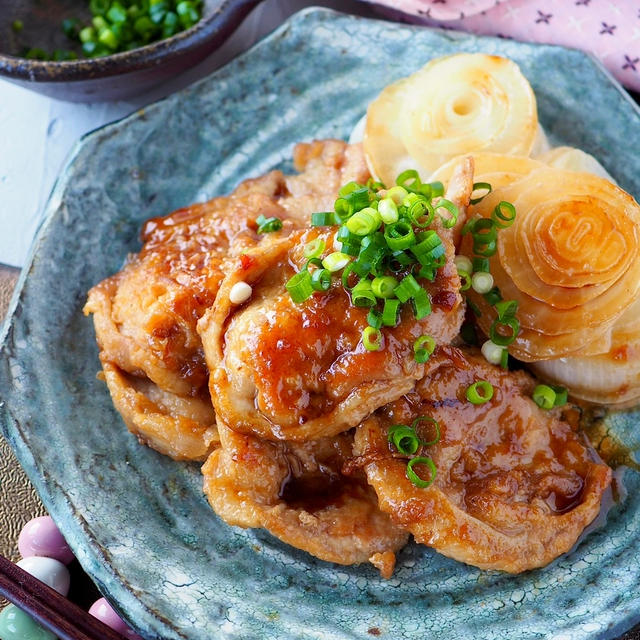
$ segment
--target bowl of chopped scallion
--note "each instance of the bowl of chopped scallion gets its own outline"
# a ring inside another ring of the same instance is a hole
[[[72,101],[92,101],[122,99],[139,93],[195,65],[216,49],[260,0],[4,0],[0,5],[0,77],[55,98]]]

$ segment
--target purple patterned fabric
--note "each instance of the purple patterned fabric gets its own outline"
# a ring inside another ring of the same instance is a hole
[[[535,42],[558,44],[587,51],[595,55],[621,83],[633,90],[640,91],[640,2],[636,0],[562,0],[554,2],[542,0],[375,0],[379,4],[404,14],[413,21],[430,25]]]

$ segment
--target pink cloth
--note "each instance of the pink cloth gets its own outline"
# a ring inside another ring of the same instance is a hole
[[[507,0],[375,0],[380,4],[409,15],[415,20],[425,24],[462,30],[480,34],[497,35],[524,41],[557,44],[584,50],[594,54],[619,81],[632,90],[640,91],[640,1],[634,0]]]

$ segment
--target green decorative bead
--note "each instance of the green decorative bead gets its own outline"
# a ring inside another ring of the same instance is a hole
[[[14,605],[10,604],[0,612],[0,640],[56,640],[56,636],[52,633],[42,627],[26,613]]]

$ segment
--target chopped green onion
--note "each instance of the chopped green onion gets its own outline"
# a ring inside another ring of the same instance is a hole
[[[494,388],[488,381],[480,380],[469,386],[466,391],[466,397],[469,402],[477,405],[486,403],[494,396]]]
[[[427,292],[423,289],[422,289],[414,295],[413,300],[414,311],[416,319],[420,320],[425,317],[431,313],[431,304]]]
[[[404,250],[415,244],[415,235],[412,227],[410,223],[401,219],[400,221],[387,225],[384,232],[384,237],[389,248],[395,251]]]
[[[301,303],[308,299],[313,293],[312,278],[310,273],[306,269],[294,275],[285,285],[294,303]]]
[[[438,421],[428,416],[418,416],[412,423],[411,427],[417,434],[417,430],[419,423],[423,421],[432,423],[435,427],[436,434],[434,439],[430,441],[421,441],[422,446],[430,446],[434,445],[438,443],[441,437],[440,429]]]
[[[457,221],[459,214],[459,210],[457,206],[452,202],[444,198],[441,198],[434,207],[436,213],[439,209],[443,208],[449,212],[450,216],[440,216],[442,221],[443,226],[448,229],[454,227]]]
[[[325,240],[322,238],[316,238],[305,245],[303,250],[303,254],[305,258],[316,258],[320,256],[325,250],[326,246]]]
[[[477,272],[472,275],[471,281],[471,285],[474,290],[475,291],[480,294],[486,294],[492,289],[494,285],[494,281],[493,277],[490,273],[482,272]]]
[[[341,187],[338,193],[340,197],[341,196],[346,196],[354,191],[358,190],[363,188],[363,185],[354,181],[350,181]]]
[[[328,270],[324,269],[316,269],[311,275],[311,282],[312,286],[315,291],[326,291],[330,288],[331,282],[331,274]]]
[[[500,289],[495,285],[491,290],[484,294],[483,295],[484,299],[491,305],[495,305],[502,300]]]
[[[502,320],[508,317],[513,317],[517,313],[518,307],[518,302],[515,300],[509,300],[507,301],[500,301],[494,304],[495,308],[498,315],[499,320]]]
[[[382,313],[377,310],[372,308],[369,312],[367,316],[367,321],[370,326],[374,328],[379,329],[383,326],[382,317]]]
[[[557,407],[559,406],[563,406],[567,403],[568,397],[568,393],[567,389],[561,386],[550,385],[556,394],[555,400],[553,405]]]
[[[362,343],[366,350],[371,351],[379,351],[382,347],[382,334],[380,330],[371,326],[367,326],[363,331],[362,336]]]
[[[520,324],[517,318],[509,316],[502,319],[497,318],[491,325],[489,333],[490,339],[496,344],[500,346],[506,346],[514,342],[520,330]],[[506,336],[498,330],[502,327],[507,327],[511,329],[511,335]]]
[[[340,270],[347,266],[351,260],[349,255],[345,253],[341,252],[334,252],[326,256],[322,261],[322,265],[332,273]]]
[[[475,254],[485,257],[489,257],[496,253],[497,247],[497,230],[493,220],[485,218],[481,218],[474,221],[473,227],[471,231],[473,238],[473,249]]]
[[[552,409],[555,405],[556,397],[556,393],[549,385],[539,384],[534,390],[532,397],[533,401],[542,409]]]
[[[283,225],[282,221],[279,218],[275,217],[266,218],[262,213],[256,220],[258,227],[256,232],[260,234],[269,233],[281,230]]]
[[[415,196],[414,200],[408,207],[407,216],[411,221],[414,224],[420,227],[426,227],[430,225],[435,215],[435,210],[432,206],[429,201],[422,197],[415,194],[408,194]]]
[[[504,229],[510,226],[514,223],[516,216],[516,210],[513,204],[502,200],[494,209],[491,215],[493,221],[498,228]]]
[[[481,348],[481,352],[487,361],[492,364],[497,365],[501,364],[502,360],[503,354],[506,350],[505,347],[496,344],[490,340],[486,340],[483,344]]]
[[[410,247],[410,250],[422,265],[430,265],[445,254],[445,249],[440,237],[433,229],[428,231],[419,233],[417,237],[418,243]]]
[[[417,171],[412,169],[408,169],[399,174],[396,180],[396,184],[402,187],[406,190],[410,192],[419,192],[420,187],[422,183],[421,182],[419,175]]]
[[[404,200],[404,198],[408,195],[408,191],[401,186],[394,186],[386,192],[386,198],[392,199],[396,205],[401,205]]]
[[[378,213],[380,214],[382,221],[386,224],[392,224],[398,221],[399,217],[397,205],[391,197],[386,197],[379,201],[378,208]]]
[[[490,263],[488,258],[474,257],[472,261],[472,272],[490,272]]]
[[[384,305],[382,313],[382,325],[390,327],[395,327],[398,322],[398,312],[400,304],[400,301],[396,299],[385,299]]]
[[[394,290],[398,285],[398,281],[392,276],[375,277],[371,283],[371,288],[376,297],[381,298],[390,298],[394,296]]]
[[[421,287],[413,276],[409,274],[403,279],[393,292],[398,299],[403,303],[414,297],[422,289]]]
[[[407,462],[406,474],[407,478],[418,488],[428,488],[434,481],[436,477],[437,471],[436,467],[431,458],[427,457],[416,457]],[[418,475],[413,468],[416,465],[425,465],[429,468],[430,474],[429,480],[425,480],[418,476]]]
[[[414,352],[414,358],[417,363],[425,363],[433,353],[436,347],[436,342],[430,335],[422,335],[415,341],[413,346]]]
[[[361,280],[351,291],[351,298],[353,306],[362,307],[370,307],[375,305],[377,300],[375,295],[372,290],[371,281],[367,280]]]
[[[458,271],[458,272],[463,271],[469,274],[474,270],[472,261],[467,256],[463,255],[455,255],[454,263]]]
[[[311,226],[331,226],[336,224],[334,212],[316,212],[311,214]]]
[[[345,225],[350,232],[358,236],[365,236],[375,231],[380,227],[382,220],[379,213],[374,209],[370,207],[366,207],[356,212],[346,221]]]
[[[443,183],[439,181],[434,181],[436,182],[429,183],[430,191],[430,198],[434,198],[443,196],[444,192],[444,187]]]
[[[460,289],[462,291],[466,291],[470,289],[472,285],[472,277],[469,273],[464,271],[458,270],[458,274],[461,282]]]
[[[480,202],[485,197],[491,193],[492,189],[491,184],[484,182],[473,183],[472,197],[475,191],[487,191],[483,194],[470,199],[470,204],[474,205]]]
[[[420,445],[420,441],[414,429],[402,424],[395,424],[390,426],[388,433],[388,441],[394,445],[398,452],[404,455],[412,455],[417,451]]]
[[[508,350],[505,348],[502,353],[500,365],[504,370],[508,369],[509,355]]]

